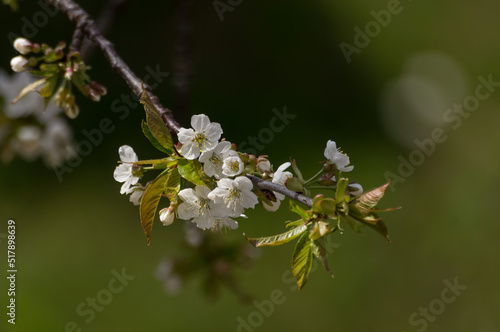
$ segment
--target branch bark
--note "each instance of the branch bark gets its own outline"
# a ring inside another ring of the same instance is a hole
[[[279,184],[264,180],[257,177],[250,175],[246,175],[252,182],[255,186],[262,190],[269,190],[278,192],[288,197],[306,205],[309,207],[312,207],[313,199],[290,190],[284,186]]]
[[[102,51],[111,66],[125,81],[134,93],[139,97],[142,93],[142,82],[139,78],[128,66],[116,51],[113,44],[104,37],[97,27],[93,19],[76,3],[72,0],[44,0],[45,2],[54,6],[64,13],[77,26],[74,36],[72,46],[80,47],[82,38],[81,34],[84,34],[97,48]],[[281,193],[288,197],[306,205],[312,207],[313,200],[310,198],[288,189],[284,186],[264,180],[251,175],[247,175],[254,185],[262,190],[269,190]],[[150,87],[144,84],[144,87],[157,110],[168,127],[171,133],[175,136],[181,127],[174,118],[171,111],[162,105],[159,101],[158,97],[152,93]]]

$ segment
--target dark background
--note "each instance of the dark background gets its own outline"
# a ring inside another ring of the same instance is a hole
[[[381,202],[383,207],[403,206],[403,210],[384,215],[393,242],[389,244],[369,229],[358,235],[349,229],[342,235],[336,234],[334,241],[340,245],[329,259],[335,280],[319,268],[301,292],[289,290],[294,285],[281,279],[289,268],[293,245],[263,249],[254,269],[237,273],[241,284],[260,301],[268,300],[272,291],[278,289],[287,297],[254,331],[298,330],[375,331],[490,331],[498,329],[498,281],[500,271],[496,257],[500,227],[495,214],[499,192],[499,93],[494,93],[454,131],[442,119],[442,113],[474,92],[480,75],[500,81],[498,4],[493,1],[402,1],[399,13],[348,63],[339,46],[343,41],[352,45],[356,27],[363,28],[374,19],[370,11],[385,10],[391,1],[253,1],[243,1],[221,21],[211,1],[195,1],[192,12],[194,74],[189,108],[192,114],[204,113],[222,125],[226,139],[238,143],[268,127],[275,107],[297,116],[262,150],[276,167],[293,155],[306,175],[315,174],[328,138],[336,141],[350,157],[355,169],[348,175],[368,189],[384,184],[386,171],[397,173],[401,155],[405,160],[417,147],[413,140],[429,138],[434,128],[444,128],[448,138]],[[119,193],[120,186],[112,177],[119,145],[130,144],[142,159],[161,157],[142,135],[139,125],[144,113],[138,106],[123,121],[111,109],[112,102],[131,91],[97,51],[91,59],[91,77],[108,88],[108,94],[99,104],[79,98],[81,116],[71,121],[77,142],[85,138],[81,131],[96,128],[102,118],[110,118],[116,127],[62,182],[42,162],[28,163],[18,159],[0,167],[0,234],[6,232],[8,218],[16,220],[18,265],[17,324],[11,327],[4,313],[0,326],[9,331],[63,331],[68,321],[74,321],[85,331],[149,331],[181,330],[237,331],[239,317],[246,321],[257,307],[240,303],[229,291],[224,291],[218,301],[212,302],[201,295],[199,278],[195,276],[178,296],[167,296],[153,273],[162,258],[179,251],[182,220],[165,229],[157,219],[151,244],[148,248],[138,218],[138,209]],[[121,55],[140,78],[147,74],[146,66],[172,72],[174,2],[131,2],[107,35]],[[10,72],[9,61],[16,54],[7,37],[10,32],[21,34],[23,25],[42,9],[37,2],[24,0],[17,14],[2,5],[0,14],[0,67]],[[107,286],[113,271],[124,269],[136,278],[88,324],[75,311],[78,305]],[[233,232],[223,235],[243,242],[242,231],[252,236],[280,233],[290,213],[284,208],[272,215],[259,207]],[[32,41],[54,44],[60,40],[71,41],[73,26],[61,12],[39,28]],[[468,289],[441,310],[438,303],[446,281],[456,279]],[[439,314],[426,326],[409,322],[409,316],[434,302]],[[165,106],[174,108],[174,91],[170,76],[154,90]],[[80,1],[91,15],[98,17],[103,5],[101,1]],[[7,303],[5,278],[0,284],[3,304]],[[175,114],[181,119],[190,119],[188,114]],[[6,251],[5,238],[0,249]]]

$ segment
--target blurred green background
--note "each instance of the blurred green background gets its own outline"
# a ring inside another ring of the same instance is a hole
[[[194,70],[190,102],[191,113],[204,113],[223,126],[225,138],[238,144],[270,125],[273,108],[286,109],[297,117],[262,150],[276,167],[293,155],[306,175],[315,174],[328,138],[336,141],[350,157],[355,169],[348,175],[368,189],[384,184],[386,171],[397,173],[401,156],[406,159],[417,147],[413,140],[429,138],[434,128],[443,128],[448,138],[403,182],[398,182],[382,201],[382,207],[403,206],[402,210],[383,215],[392,239],[391,245],[368,228],[358,235],[347,228],[343,235],[335,234],[333,241],[340,245],[328,259],[336,279],[320,269],[311,273],[308,285],[300,292],[291,290],[293,284],[281,278],[289,268],[293,245],[258,250],[262,253],[252,270],[238,270],[238,282],[260,302],[270,299],[271,292],[278,289],[286,300],[256,327],[240,328],[238,319],[256,318],[257,307],[243,304],[227,289],[215,303],[202,296],[200,274],[191,280],[178,296],[166,295],[154,274],[160,259],[179,252],[182,220],[165,229],[157,219],[149,248],[138,220],[138,209],[119,193],[120,186],[112,177],[121,144],[132,145],[142,160],[160,156],[140,133],[141,108],[134,109],[124,121],[109,106],[129,90],[99,53],[92,58],[92,78],[108,87],[108,95],[99,103],[78,99],[83,113],[72,123],[77,141],[84,139],[81,131],[96,128],[101,118],[109,117],[116,127],[62,182],[40,162],[28,163],[18,159],[0,169],[0,233],[6,233],[8,218],[17,223],[17,325],[11,326],[6,319],[7,279],[0,280],[2,331],[64,331],[66,323],[74,320],[83,331],[163,331],[167,330],[242,331],[323,330],[338,331],[498,331],[498,309],[500,268],[496,256],[500,248],[500,226],[493,211],[499,196],[500,91],[493,94],[455,130],[442,120],[445,111],[474,93],[480,75],[500,82],[499,3],[492,1],[402,1],[388,24],[372,31],[369,44],[352,55],[348,64],[339,45],[343,42],[354,45],[355,26],[364,31],[367,23],[375,20],[372,11],[386,10],[393,1],[242,1],[220,19],[211,1],[195,2],[192,13]],[[107,36],[131,68],[141,77],[147,74],[146,66],[172,71],[174,2],[130,2]],[[75,311],[78,305],[107,287],[113,271],[124,269],[136,278],[87,324]],[[272,215],[259,207],[233,232],[221,236],[244,242],[243,232],[251,236],[271,235],[283,231],[283,221],[292,215],[284,208]],[[5,5],[0,8],[0,34],[21,33],[22,26],[42,9],[37,2],[24,0],[18,13],[12,13]],[[55,16],[31,40],[52,43],[71,39],[73,27],[62,13]],[[441,291],[456,278],[466,288],[455,300],[440,306]],[[9,61],[16,53],[5,36],[0,42],[0,67],[10,71]],[[154,90],[166,106],[173,106],[173,90],[170,77]],[[81,5],[96,17],[104,6],[100,0],[81,1]],[[411,315],[431,304],[431,320],[409,321]],[[6,252],[5,238],[1,238],[1,251]]]

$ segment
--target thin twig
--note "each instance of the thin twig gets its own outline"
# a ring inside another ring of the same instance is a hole
[[[104,37],[97,28],[95,23],[89,15],[77,4],[71,0],[44,0],[49,4],[53,5],[66,14],[71,21],[84,32],[87,37],[97,48],[101,50],[109,62],[113,70],[119,73],[134,93],[138,98],[142,93],[141,81],[117,53],[113,44]],[[171,111],[162,105],[159,101],[158,97],[153,94],[148,86],[144,83],[144,87],[158,111],[160,115],[167,125],[172,133],[178,133],[180,126],[173,117]]]
[[[81,24],[79,27],[78,24],[73,34],[72,41],[69,47],[71,51],[77,52],[81,50],[83,41],[85,37],[85,34],[83,30]]]

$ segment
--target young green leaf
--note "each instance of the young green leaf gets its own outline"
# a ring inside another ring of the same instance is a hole
[[[312,266],[313,252],[311,244],[311,240],[308,233],[306,231],[299,239],[295,247],[295,250],[292,259],[292,273],[296,278],[299,290],[303,288],[305,285]]]
[[[312,211],[321,214],[330,215],[334,215],[336,210],[336,203],[335,199],[322,197],[317,198],[319,195],[314,198],[313,206],[312,207]]]
[[[373,212],[366,213],[366,211],[362,210],[354,206],[350,205],[350,212],[349,216],[364,224],[373,229],[380,234],[390,242],[391,242],[388,234],[388,230],[384,222],[379,218],[377,214]]]
[[[196,185],[208,185],[204,179],[202,167],[200,161],[196,160],[179,159],[178,164],[178,170],[180,175],[187,180],[192,183]]]
[[[169,176],[168,180],[165,186],[164,195],[171,201],[175,201],[180,190],[180,176],[178,170],[178,168],[173,168],[170,173]]]
[[[319,239],[312,241],[311,244],[314,256],[322,263],[325,269],[331,276],[333,278],[334,276],[329,267],[327,258],[328,258],[326,247],[324,242],[324,238],[319,238]]]
[[[301,225],[286,232],[276,235],[267,237],[255,238],[247,238],[245,234],[244,235],[247,240],[255,247],[270,246],[276,246],[284,244],[298,237],[307,230],[307,225]]]
[[[290,200],[290,211],[291,211],[297,214],[306,220],[309,218],[310,218],[310,214],[306,212],[303,208],[299,206],[297,202],[293,200]]]
[[[345,191],[347,187],[348,183],[348,179],[346,178],[340,178],[338,182],[337,181],[336,195],[335,200],[337,204],[344,201]]]
[[[171,173],[171,169],[166,169],[154,180],[148,184],[141,199],[140,204],[140,214],[141,224],[147,237],[147,243],[149,246],[151,239],[151,234],[153,221],[154,219],[159,201],[166,187],[170,177]]]
[[[157,110],[145,90],[144,89],[140,97],[140,101],[143,105],[146,113],[146,121],[149,129],[151,133],[154,137],[158,143],[171,153],[173,152],[173,141],[167,126],[163,121]]]
[[[45,84],[46,83],[46,79],[45,78],[36,81],[30,84],[23,88],[19,94],[11,103],[12,104],[16,103],[18,101],[28,93],[34,91],[36,91],[37,88]]]
[[[367,213],[377,205],[384,195],[387,188],[390,184],[390,182],[363,194],[356,199],[353,203],[363,212],[363,209]]]
[[[143,120],[142,119],[141,126],[143,132],[146,137],[155,148],[164,153],[169,154],[172,152],[172,151],[165,148],[158,142],[149,129],[146,122]]]

